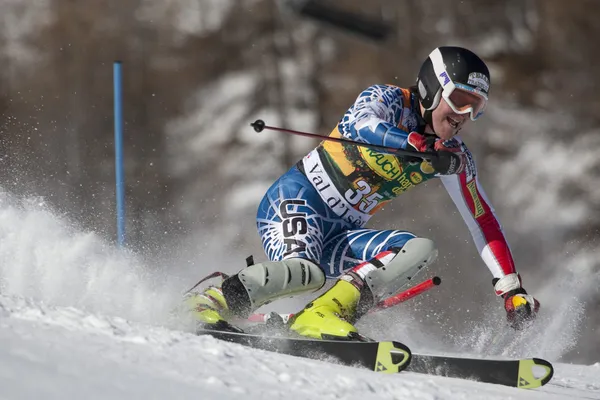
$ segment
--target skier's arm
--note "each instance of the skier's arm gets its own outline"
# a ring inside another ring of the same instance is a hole
[[[490,202],[482,188],[477,177],[474,161],[470,157],[468,166],[462,173],[455,175],[440,176],[442,182],[456,206],[470,231],[476,246],[483,260],[491,272],[494,278],[500,278],[516,272],[512,255],[498,219]]]
[[[459,210],[471,233],[481,256],[494,277],[493,282],[496,295],[503,298],[509,324],[516,329],[521,329],[526,326],[527,321],[534,319],[540,307],[539,301],[532,296],[522,287],[521,279],[515,268],[513,258],[499,222],[490,203],[477,178],[475,163],[466,149],[468,162],[464,171],[456,175],[439,176],[445,187]]]
[[[339,129],[344,136],[356,141],[396,148],[406,149],[406,140],[409,133],[397,127],[401,119],[405,100],[401,88],[389,85],[373,85],[362,92],[355,102],[345,114],[339,124]]]

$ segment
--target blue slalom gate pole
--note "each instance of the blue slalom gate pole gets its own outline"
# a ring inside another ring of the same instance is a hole
[[[116,201],[117,223],[117,242],[119,246],[123,246],[125,242],[125,195],[124,178],[123,155],[123,123],[122,100],[122,74],[120,61],[115,61],[113,67],[114,99],[114,122],[115,144],[115,162],[116,184]]]

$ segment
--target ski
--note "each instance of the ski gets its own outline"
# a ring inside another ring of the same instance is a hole
[[[408,347],[398,342],[390,341],[355,341],[321,340],[260,335],[204,329],[199,329],[197,335],[209,335],[218,339],[236,343],[255,348],[289,355],[326,361],[332,358],[338,363],[350,366],[360,366],[377,372],[396,373],[404,370],[417,373],[478,381],[526,389],[541,387],[550,381],[554,372],[552,364],[546,360],[535,358],[505,360],[470,358],[412,353]]]
[[[503,360],[468,358],[418,354],[413,353],[411,362],[406,371],[449,377],[474,380],[482,382],[498,384],[526,389],[531,389],[543,386],[550,381],[554,372],[552,364],[546,360],[535,358],[512,360]]]
[[[252,334],[203,329],[199,329],[196,333],[200,335],[209,335],[215,338],[263,350],[301,357],[334,362],[349,366],[360,366],[377,372],[388,373],[396,373],[402,371],[411,363],[411,353],[408,347],[400,343],[392,341],[371,342],[330,340],[315,340],[311,339],[269,336],[263,336]]]
[[[292,314],[269,313],[251,315],[248,321],[258,325],[251,327],[252,333],[241,333],[218,330],[201,329],[196,332],[200,335],[210,335],[218,339],[236,343],[259,349],[308,358],[324,360],[333,359],[338,363],[351,366],[361,366],[377,372],[395,373],[404,370],[417,373],[471,380],[526,389],[542,387],[552,379],[554,372],[552,364],[545,360],[537,358],[506,360],[459,357],[413,353],[402,343],[391,341],[372,341],[367,338],[363,341],[318,340],[285,336],[268,336],[268,326],[274,318],[274,326],[280,330],[284,328]],[[379,308],[391,307],[440,284],[439,278],[435,277],[377,304]],[[222,276],[222,273],[214,273],[194,286],[214,276]]]

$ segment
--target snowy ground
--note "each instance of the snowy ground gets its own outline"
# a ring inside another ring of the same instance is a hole
[[[385,399],[540,399],[565,398],[600,399],[600,363],[590,366],[556,364],[555,380],[545,387],[530,391],[455,379],[433,377],[406,372],[398,375],[384,375],[373,372],[254,350],[206,337],[197,337],[186,333],[132,323],[120,318],[109,318],[87,314],[75,308],[54,308],[0,295],[0,399],[64,399],[75,398],[98,399],[225,399],[334,399],[380,400]]]
[[[531,391],[461,380],[429,376],[406,372],[396,375],[383,375],[369,371],[259,351],[205,337],[198,337],[175,328],[166,316],[181,294],[181,289],[191,284],[189,280],[177,281],[172,270],[167,274],[159,269],[144,267],[134,254],[118,251],[93,234],[82,232],[35,200],[19,200],[0,192],[0,399],[166,399],[332,399],[513,399],[555,399],[563,398],[600,399],[600,362],[590,366],[570,365],[556,362],[562,349],[552,352],[552,340],[536,340],[548,349],[536,345],[535,355],[549,359],[555,366],[555,378],[545,387]],[[397,338],[410,345],[415,353],[435,350],[436,340],[418,332],[397,332]],[[488,342],[481,342],[479,346],[489,348]]]

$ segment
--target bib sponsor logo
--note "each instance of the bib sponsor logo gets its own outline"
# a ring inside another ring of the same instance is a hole
[[[417,172],[411,172],[410,175],[410,181],[416,185],[417,184],[421,183],[423,180],[423,178],[421,174]]]
[[[425,160],[423,160],[420,165],[420,170],[425,174],[433,174],[435,171],[433,167],[429,161]]]
[[[398,181],[399,185],[401,186],[397,186],[392,189],[392,192],[397,196],[402,193],[413,187],[414,187],[414,185],[406,175],[407,174],[403,174]]]
[[[368,148],[360,147],[360,152],[367,165],[378,175],[387,180],[395,180],[402,174],[403,170],[401,165],[397,158],[391,155],[380,153]]]
[[[330,208],[333,212],[345,221],[351,224],[359,226],[362,226],[372,217],[367,213],[374,208],[379,202],[378,194],[376,193],[367,196],[371,191],[370,187],[366,182],[362,181],[355,182],[356,190],[349,189],[343,196],[333,183],[321,164],[318,154],[315,154],[310,157],[305,157],[303,161],[305,173],[307,177],[319,194],[321,198]],[[354,208],[353,205],[358,205],[358,209]]]
[[[485,213],[485,211],[482,204],[477,192],[476,184],[475,180],[473,180],[467,184],[467,187],[473,200],[474,208],[474,214],[475,218],[479,218],[481,216]]]

